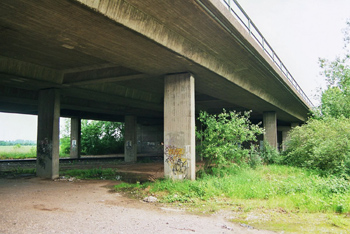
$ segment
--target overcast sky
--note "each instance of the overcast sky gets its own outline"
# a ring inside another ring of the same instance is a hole
[[[345,26],[346,19],[350,19],[350,0],[238,0],[241,5],[264,36],[304,91],[315,104],[319,104],[319,100],[315,97],[317,88],[324,84],[323,79],[319,74],[321,70],[318,63],[318,57],[332,59],[337,55],[342,54],[343,42],[343,37],[342,30]],[[37,117],[12,114],[6,114],[0,113],[0,140],[13,140],[17,139],[36,140],[37,124]]]
[[[314,104],[319,105],[319,99],[315,97],[317,88],[318,87],[324,86],[324,79],[320,74],[321,70],[318,63],[319,58],[333,59],[342,53],[344,44],[342,30],[346,25],[346,20],[350,18],[350,0],[237,0],[264,36],[298,83]]]

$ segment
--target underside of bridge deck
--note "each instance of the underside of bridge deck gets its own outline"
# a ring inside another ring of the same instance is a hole
[[[219,112],[223,109],[241,111],[252,110],[251,118],[257,121],[263,120],[263,112],[276,112],[278,124],[289,126],[293,122],[303,122],[307,118],[309,107],[257,44],[249,36],[234,17],[226,14],[220,0],[163,1],[149,0],[1,0],[0,8],[0,111],[13,113],[38,114],[39,106],[39,93],[43,90],[53,89],[58,91],[60,102],[60,116],[103,120],[124,121],[124,116],[135,116],[140,124],[162,124],[164,120],[164,80],[167,75],[187,73],[195,78],[194,86],[195,113],[204,110],[211,112]]]

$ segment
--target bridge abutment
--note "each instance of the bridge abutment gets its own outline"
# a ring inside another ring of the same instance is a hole
[[[47,89],[39,91],[38,114],[37,154],[37,159],[36,172],[37,176],[43,178],[54,179],[59,176],[59,129],[60,107],[60,91],[57,89]]]
[[[174,74],[165,76],[164,105],[164,167],[165,177],[176,179],[188,179],[195,180],[195,104],[194,77],[189,73],[185,73],[181,74]]]

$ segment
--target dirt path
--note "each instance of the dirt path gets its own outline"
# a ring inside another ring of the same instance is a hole
[[[208,217],[187,214],[183,211],[167,209],[151,204],[126,198],[117,193],[111,193],[107,187],[113,182],[101,181],[74,181],[76,182],[43,180],[36,178],[22,179],[0,179],[0,233],[124,233],[198,233],[273,233],[268,231],[261,231],[244,227],[225,221],[223,217],[212,216]]]

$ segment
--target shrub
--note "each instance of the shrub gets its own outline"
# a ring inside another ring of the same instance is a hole
[[[249,148],[249,145],[257,141],[257,137],[256,136],[263,133],[263,129],[258,126],[251,123],[249,119],[250,112],[246,112],[242,115],[238,113],[230,111],[229,113],[224,110],[221,114],[215,115],[208,114],[207,112],[201,111],[198,119],[202,125],[202,130],[197,131],[197,137],[203,140],[200,149],[200,153],[206,160],[204,171],[216,174],[220,174],[220,171],[228,166],[233,164],[240,165],[247,163],[252,155],[254,159],[254,164],[257,162],[254,147]]]
[[[60,139],[60,155],[69,155],[70,153],[70,137],[64,137]]]
[[[89,155],[108,154],[123,153],[124,149],[124,142],[123,131],[124,125],[118,122],[98,121],[94,121],[82,120],[81,133],[81,153],[84,154]]]
[[[281,162],[281,158],[280,154],[277,149],[272,147],[267,141],[264,141],[263,144],[260,149],[260,156],[264,164],[277,164]]]
[[[311,119],[303,126],[294,128],[291,132],[289,141],[287,143],[287,149],[284,154],[284,163],[296,166],[320,170],[325,173],[338,174],[349,174],[350,158],[350,119],[342,118],[337,119],[329,117],[328,118],[318,119]]]

